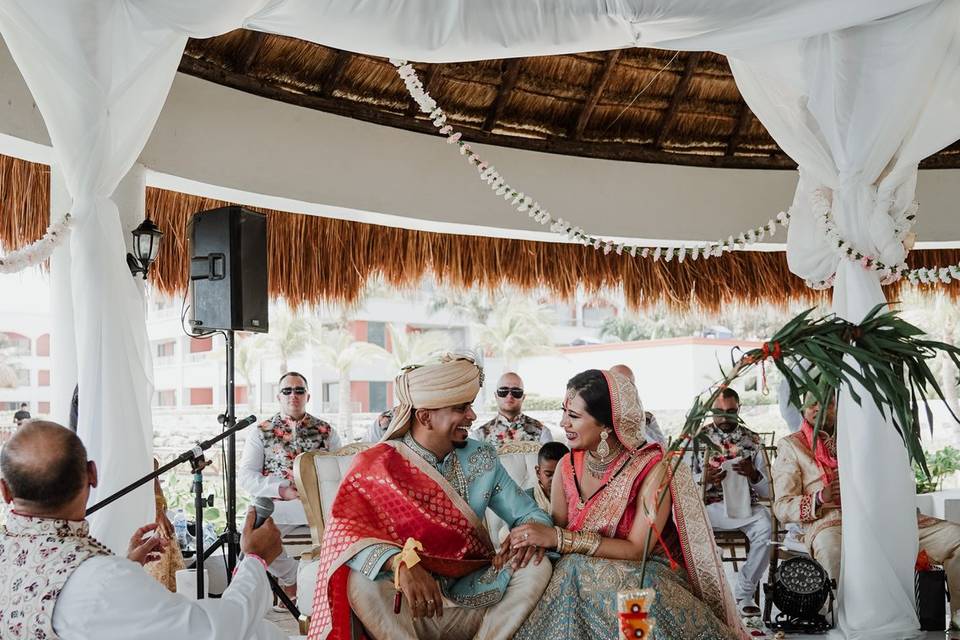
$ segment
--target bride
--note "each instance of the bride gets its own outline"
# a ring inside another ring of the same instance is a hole
[[[531,545],[562,553],[541,601],[514,638],[518,640],[618,639],[617,591],[652,587],[656,593],[648,614],[656,620],[651,637],[657,639],[697,638],[703,640],[723,640],[747,637],[735,608],[700,499],[685,465],[679,465],[671,480],[667,480],[673,465],[658,444],[645,442],[644,412],[634,385],[625,378],[607,371],[587,370],[568,381],[562,422],[572,451],[561,460],[552,481],[552,514],[556,527],[528,523],[514,529],[504,544],[516,552]],[[658,506],[659,489],[669,484],[669,491]],[[646,572],[640,570],[645,547],[647,551]]]

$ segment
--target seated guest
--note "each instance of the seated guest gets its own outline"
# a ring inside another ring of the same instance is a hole
[[[380,413],[378,416],[369,426],[366,441],[375,443],[380,441],[385,434],[393,415],[393,408]]]
[[[222,598],[196,601],[171,593],[138,566],[156,557],[166,544],[160,536],[149,537],[157,525],[142,526],[132,537],[127,559],[116,556],[90,536],[84,514],[91,487],[97,486],[97,470],[79,438],[68,429],[51,422],[36,421],[24,425],[0,453],[0,488],[4,501],[11,505],[4,527],[0,529],[0,636],[5,640],[47,639],[78,640],[102,640],[110,638],[135,638],[139,640],[170,640],[174,638],[228,638],[240,640],[283,640],[287,635],[264,620],[270,592],[265,566],[281,552],[280,534],[270,519],[254,530],[255,511],[249,510],[240,545],[246,555]]]
[[[646,436],[649,441],[658,443],[665,448],[667,445],[667,439],[663,433],[653,414],[648,411],[644,411],[645,418]],[[624,364],[618,364],[610,368],[610,372],[620,375],[628,379],[636,387],[635,375],[631,368]]]
[[[745,636],[700,499],[687,465],[681,464],[668,476],[669,461],[660,445],[644,440],[644,413],[635,386],[625,378],[607,371],[587,370],[568,381],[562,423],[573,451],[560,462],[552,487],[554,528],[540,524],[524,524],[513,530],[505,544],[518,553],[533,547],[555,550],[562,554],[543,597],[516,636],[516,640],[617,640],[621,637],[617,614],[617,593],[622,590],[653,588],[657,592],[648,614],[656,620],[651,637],[656,640],[726,640]],[[662,488],[669,488],[661,501]]]
[[[841,562],[842,532],[842,510],[840,500],[840,476],[834,436],[836,427],[836,402],[834,397],[825,411],[824,420],[814,444],[813,433],[821,406],[808,397],[800,431],[783,438],[778,442],[778,454],[772,468],[775,496],[774,513],[781,522],[800,523],[802,540],[815,560],[823,566],[831,578],[839,579]],[[944,566],[951,598],[951,621],[960,607],[960,596],[956,595],[960,589],[960,525],[918,514],[919,549],[926,552],[931,561]]]
[[[306,379],[302,374],[291,371],[280,376],[278,399],[281,411],[260,424],[258,428],[249,430],[237,471],[239,485],[253,497],[266,497],[274,499],[275,509],[273,515],[282,535],[309,533],[306,517],[294,480],[293,461],[301,453],[320,450],[331,451],[340,448],[339,438],[329,423],[307,414],[306,407],[310,397]],[[298,562],[283,551],[269,569],[291,597],[295,596]]]
[[[740,568],[734,594],[742,616],[758,616],[761,612],[754,599],[757,587],[769,563],[772,522],[769,508],[758,503],[758,499],[768,499],[770,495],[770,480],[760,437],[737,420],[740,407],[739,395],[733,388],[723,388],[713,404],[714,413],[712,423],[704,426],[702,432],[721,452],[700,450],[694,463],[694,476],[702,474],[707,515],[715,531],[742,531],[750,542],[746,560]],[[725,507],[722,482],[728,474],[717,465],[724,460],[737,458],[741,460],[732,467],[734,472],[746,478],[749,484],[751,508],[751,515],[737,518],[729,516]]]
[[[515,373],[510,372],[502,375],[496,389],[496,399],[498,407],[498,416],[472,431],[470,437],[496,446],[515,441],[528,441],[545,443],[552,441],[552,434],[541,422],[522,413],[522,407],[525,394],[521,378]]]
[[[396,379],[395,387],[399,404],[383,442],[359,454],[339,487],[320,553],[318,581],[309,639],[346,640],[353,637],[351,610],[370,636],[379,640],[446,639],[509,639],[527,616],[549,581],[552,564],[543,561],[543,549],[514,556],[508,565],[496,554],[483,520],[488,507],[511,527],[526,522],[550,523],[550,519],[508,475],[491,446],[467,438],[468,429],[476,416],[471,406],[482,384],[482,369],[470,358],[448,354],[436,363],[405,369]]]
[[[535,468],[537,483],[526,492],[537,502],[538,506],[547,513],[551,512],[551,496],[552,480],[558,463],[565,455],[569,453],[569,449],[564,444],[557,442],[550,442],[543,445],[538,452],[538,463]]]

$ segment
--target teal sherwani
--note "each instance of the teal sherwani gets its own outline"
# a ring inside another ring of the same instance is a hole
[[[496,451],[491,445],[468,439],[465,447],[454,449],[441,460],[415,440],[408,432],[397,445],[407,447],[434,468],[464,500],[482,522],[488,507],[511,528],[526,522],[537,522],[552,527],[552,518],[539,508],[531,496],[517,485],[499,461]],[[500,600],[512,576],[512,570],[509,565],[498,571],[490,566],[458,579],[438,577],[442,591],[446,597],[462,606],[471,607],[488,607]],[[371,579],[392,579],[392,572],[382,569],[387,560],[400,551],[399,547],[384,542],[366,547],[347,562],[348,566]]]

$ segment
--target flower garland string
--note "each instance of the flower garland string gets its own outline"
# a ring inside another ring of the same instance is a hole
[[[467,161],[477,169],[480,179],[487,183],[497,196],[501,196],[520,212],[525,212],[538,223],[549,227],[550,231],[608,254],[614,252],[618,255],[626,254],[670,262],[675,258],[681,263],[687,258],[694,260],[721,256],[725,253],[762,241],[768,234],[771,238],[776,232],[778,224],[784,228],[789,225],[790,211],[783,211],[766,223],[721,241],[705,243],[696,243],[691,246],[681,242],[679,246],[641,246],[601,239],[585,232],[582,228],[560,218],[555,218],[533,198],[509,185],[495,167],[485,161],[466,143],[461,140],[462,134],[455,131],[447,121],[447,116],[425,89],[413,65],[404,60],[390,59],[408,91],[423,113],[427,114],[440,134],[444,135],[448,144],[456,144]]]
[[[403,59],[390,59],[411,96],[422,112],[428,115],[434,126],[445,137],[448,144],[457,145],[461,155],[478,170],[480,179],[487,183],[497,196],[501,196],[520,212],[525,212],[538,223],[549,226],[551,232],[608,254],[612,252],[666,261],[718,257],[728,252],[754,244],[775,235],[778,225],[786,228],[790,222],[791,210],[783,211],[765,224],[718,242],[673,246],[641,246],[601,239],[561,218],[555,218],[533,198],[511,186],[494,166],[483,160],[447,121],[447,116],[425,89],[413,65]],[[914,284],[950,283],[955,280],[960,281],[960,264],[943,267],[911,269],[904,262],[894,265],[888,265],[860,251],[842,237],[832,218],[832,208],[826,189],[817,189],[811,197],[811,207],[820,229],[842,257],[878,273],[882,284],[890,284],[904,277]],[[915,202],[895,216],[894,226],[897,237],[902,241],[916,221],[919,206]],[[805,281],[813,289],[825,289],[833,286],[835,274],[822,281]]]
[[[0,257],[0,273],[15,273],[39,264],[47,260],[67,236],[66,232],[72,221],[71,215],[67,213],[62,220],[50,225],[42,237],[30,244]]]
[[[865,269],[876,272],[879,276],[883,285],[888,285],[911,273],[905,261],[894,265],[887,265],[874,256],[864,253],[855,247],[841,235],[833,219],[831,202],[826,188],[817,188],[811,196],[811,210],[820,230],[828,241],[841,257],[858,264]],[[896,217],[895,226],[898,239],[902,240],[916,221],[918,208],[918,204],[914,202]],[[820,281],[807,280],[806,285],[814,289],[824,289],[833,287],[835,273],[828,278]]]

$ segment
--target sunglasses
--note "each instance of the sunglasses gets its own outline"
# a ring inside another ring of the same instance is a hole
[[[501,387],[496,390],[496,395],[501,398],[506,398],[508,394],[512,396],[517,399],[523,398],[524,394],[524,390],[522,388],[514,387]]]
[[[300,395],[304,395],[307,393],[307,389],[301,385],[297,387],[285,387],[280,389],[280,393],[285,396],[288,396],[292,394]]]

